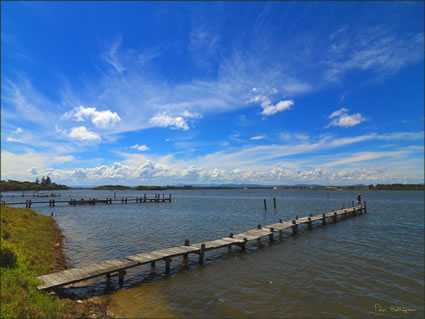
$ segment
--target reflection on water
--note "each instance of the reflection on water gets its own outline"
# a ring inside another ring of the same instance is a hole
[[[282,239],[271,244],[264,240],[260,248],[255,241],[250,242],[246,254],[235,248],[229,254],[226,249],[206,253],[206,264],[199,266],[194,256],[185,266],[180,258],[173,258],[170,277],[164,274],[164,264],[158,263],[154,274],[149,265],[129,269],[123,289],[118,290],[115,277],[112,283],[110,310],[119,317],[280,317],[312,317],[316,318],[343,317],[401,317],[415,318],[424,316],[424,193],[419,191],[371,191],[362,193],[368,204],[368,214],[350,218],[342,222],[314,227],[313,231],[303,229],[296,237],[286,233]],[[199,191],[173,191],[173,201],[169,203],[124,204],[49,208],[33,206],[38,212],[49,215],[52,211],[66,238],[65,244],[66,252],[72,266],[78,266],[108,259],[180,245],[188,238],[193,243],[215,239],[254,228],[259,224],[269,224],[299,216],[323,213],[343,206],[348,207],[357,195],[357,191],[211,190]],[[104,294],[106,285],[103,278],[93,284],[69,289],[80,296]],[[105,198],[113,196],[113,192],[73,190],[60,192],[63,197]],[[143,196],[143,192],[126,192],[117,192],[117,197]],[[277,208],[273,210],[272,197],[277,197]],[[268,209],[264,211],[263,198],[268,198]],[[388,312],[377,312],[376,304]],[[404,314],[403,309],[415,310]]]

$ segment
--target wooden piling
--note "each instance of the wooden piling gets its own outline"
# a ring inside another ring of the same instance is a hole
[[[296,220],[292,220],[292,225],[293,223],[292,230],[293,234],[296,234],[297,232],[297,227]]]
[[[199,254],[199,263],[202,264],[203,264],[204,260],[205,248],[205,244],[201,244],[201,246]]]
[[[273,233],[274,235],[274,228],[272,227],[270,228],[269,241],[272,242],[274,241]]]
[[[276,209],[276,199],[274,196],[273,199],[274,209]]]
[[[324,212],[322,215],[323,219],[322,217],[322,225],[326,225],[326,215]]]
[[[240,245],[242,251],[246,251],[246,248],[247,238],[242,239],[244,240]]]
[[[312,229],[312,225],[311,216],[309,216],[308,219],[308,229]]]
[[[257,226],[257,229],[261,229],[261,225],[259,223]]]
[[[171,202],[172,194],[170,192],[169,197],[169,202]]]
[[[264,199],[264,209],[267,210],[267,206],[266,199]]]
[[[184,242],[184,246],[190,246],[190,242],[189,239],[186,239]],[[188,257],[188,253],[184,253],[186,254],[183,254],[183,260],[186,261],[187,261]]]
[[[367,213],[366,202],[364,199],[364,210],[363,208],[365,215]]]
[[[279,223],[283,223],[282,219],[279,219]]]
[[[124,282],[124,278],[125,272],[124,270],[119,270],[119,286],[122,287]]]
[[[166,257],[165,260],[165,270],[166,274],[169,274],[170,272],[170,265],[171,259],[170,257]]]
[[[337,211],[336,213],[335,211],[333,216],[334,222],[337,222]]]

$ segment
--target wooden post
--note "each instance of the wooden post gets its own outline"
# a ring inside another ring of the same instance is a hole
[[[25,208],[28,208],[28,200],[26,200],[25,203]]]
[[[261,229],[261,225],[259,223],[257,226],[257,229]]]
[[[264,209],[267,210],[266,198],[265,200],[264,198]]]
[[[312,229],[312,225],[311,216],[309,216],[308,219],[308,229]]]
[[[292,230],[293,234],[296,234],[297,232],[297,227],[298,225],[296,224],[296,220],[292,220],[293,227],[292,225],[291,228],[292,226]]]
[[[228,250],[230,253],[231,249],[232,244],[229,244],[228,246]],[[234,234],[232,233],[230,233],[229,236],[229,238],[233,238]]]
[[[242,242],[240,246],[242,251],[245,251],[246,249],[247,238],[244,238],[243,244]]]
[[[125,202],[127,205],[128,201],[128,198],[125,198]]]
[[[282,219],[279,219],[279,223],[283,223]]]
[[[121,287],[123,286],[125,271],[123,270],[119,270],[119,286]]]
[[[169,274],[170,272],[170,265],[171,259],[170,257],[166,257],[165,260],[166,265],[165,268],[166,274]]]
[[[154,269],[155,267],[156,262],[154,261],[151,262],[151,267],[153,271],[153,267]]]
[[[277,198],[273,197],[274,209],[276,209],[276,199]]]
[[[365,200],[364,202],[364,213],[366,214],[367,213],[366,202]]]
[[[28,203],[29,204],[29,208],[31,208],[32,202],[30,199]]]
[[[334,212],[334,217],[333,215],[334,222],[337,222],[337,214],[338,213]]]
[[[324,212],[322,215],[323,219],[322,217],[322,225],[326,225],[326,215]]]
[[[354,207],[354,199],[352,202],[352,207]]]
[[[172,194],[170,192],[169,197],[169,202],[171,202],[171,200]]]
[[[146,194],[144,194],[144,202],[146,202]]]
[[[272,227],[270,228],[269,241],[272,242],[274,241],[273,235],[274,233],[274,228]]]
[[[55,200],[52,200],[52,207],[55,207]],[[31,204],[30,203],[30,205],[31,205]]]
[[[184,246],[190,246],[190,242],[187,238],[184,242]],[[183,254],[183,257],[184,261],[187,261],[188,257],[188,253],[184,253],[186,254]]]
[[[165,202],[165,194],[163,194],[162,202]]]
[[[201,244],[201,246],[199,254],[199,263],[202,264],[203,264],[204,260],[205,248],[205,244]]]

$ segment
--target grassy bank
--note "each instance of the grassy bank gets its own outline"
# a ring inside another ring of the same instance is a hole
[[[0,318],[63,318],[86,317],[90,316],[99,317],[107,309],[99,304],[87,303],[82,304],[70,299],[62,298],[44,291],[40,291],[36,288],[39,283],[36,277],[45,274],[66,269],[66,261],[62,249],[62,235],[53,217],[40,215],[30,209],[13,208],[1,206],[1,251],[0,255],[1,277],[1,307]]]

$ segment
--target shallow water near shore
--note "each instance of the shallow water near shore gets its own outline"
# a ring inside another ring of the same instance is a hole
[[[424,191],[362,191],[362,196],[367,202],[368,213],[323,226],[318,221],[311,231],[303,227],[295,237],[285,230],[283,238],[270,244],[265,238],[260,245],[255,241],[250,242],[245,253],[234,247],[230,253],[225,249],[207,252],[205,264],[199,267],[195,257],[190,258],[188,264],[183,264],[181,258],[173,258],[170,275],[166,277],[163,263],[158,262],[154,273],[148,265],[129,269],[123,289],[117,289],[117,278],[112,279],[112,287],[106,287],[104,279],[95,280],[91,285],[66,289],[82,298],[108,293],[110,298],[110,310],[118,317],[240,317],[247,318],[269,317],[318,318],[341,317],[395,317],[418,318],[424,315]],[[50,215],[52,211],[65,237],[65,252],[72,268],[109,259],[181,245],[187,238],[193,243],[226,237],[230,232],[237,233],[256,228],[257,224],[265,225],[310,214],[318,214],[342,207],[349,207],[359,191],[265,190],[174,190],[160,193],[173,194],[172,203],[121,204],[71,207],[65,204],[52,208],[33,205],[33,209],[42,214]],[[108,199],[114,196],[112,191],[70,190],[55,192],[62,197],[55,199],[84,198]],[[152,195],[156,192],[116,191],[117,198]],[[12,193],[3,193],[3,200],[8,201]],[[264,209],[263,198],[267,198],[268,210]],[[277,209],[273,208],[273,197],[277,198]]]

